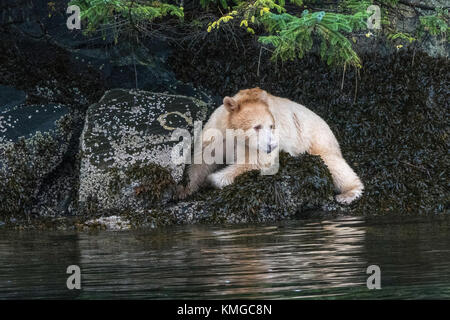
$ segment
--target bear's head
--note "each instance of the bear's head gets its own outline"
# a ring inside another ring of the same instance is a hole
[[[228,128],[239,131],[244,132],[246,139],[256,139],[257,143],[256,145],[259,150],[270,154],[278,145],[277,140],[274,134],[275,130],[275,121],[273,116],[269,109],[268,102],[268,96],[267,92],[258,88],[240,90],[239,93],[232,97],[225,97],[223,103],[228,112]]]

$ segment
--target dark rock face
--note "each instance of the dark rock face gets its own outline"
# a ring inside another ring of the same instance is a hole
[[[97,210],[111,210],[120,212],[145,209],[152,202],[136,195],[140,193],[152,193],[158,201],[163,196],[169,200],[172,196],[169,189],[182,177],[184,166],[174,164],[171,157],[172,148],[179,141],[171,141],[172,131],[177,128],[193,129],[193,120],[204,121],[207,115],[207,103],[188,97],[139,91],[117,90],[108,91],[98,103],[89,107],[81,140],[81,150],[82,154],[80,174],[79,201],[80,209],[85,210],[93,207]]]
[[[411,0],[409,1],[405,1],[397,4],[399,11],[403,14],[399,15],[395,15],[392,11],[388,13],[392,22],[392,26],[399,32],[414,34],[420,27],[420,21],[419,17],[422,15],[429,15],[434,13],[433,8],[448,8],[448,0],[429,0],[421,1]],[[425,36],[416,43],[414,44],[418,50],[424,52],[433,57],[442,57],[449,58],[450,46],[443,36],[433,37]]]
[[[52,104],[46,105],[23,105],[0,107],[0,129],[3,133],[0,137],[0,213],[17,213],[32,212],[38,201],[37,197],[45,179],[62,161],[68,149],[72,136],[72,117],[67,107],[63,105]]]
[[[26,99],[26,94],[25,92],[12,87],[0,85],[0,106],[3,108],[11,107],[17,105],[24,103],[25,103]]]
[[[33,57],[24,57],[23,65],[34,64],[39,64],[42,70],[52,69],[55,62],[64,56],[64,73],[69,73],[75,76],[87,78],[88,74],[100,76],[103,88],[110,89],[119,88],[144,90],[156,92],[163,92],[193,96],[204,100],[209,98],[204,96],[198,97],[201,92],[189,86],[177,81],[175,75],[167,64],[167,59],[172,49],[162,40],[142,38],[139,44],[131,43],[124,39],[116,42],[112,33],[104,34],[100,32],[92,35],[83,34],[83,30],[68,30],[66,23],[69,16],[66,12],[70,0],[56,1],[52,2],[41,0],[22,0],[16,1],[6,0],[0,15],[0,28],[5,27],[5,35],[0,35],[1,42],[9,42],[4,46],[8,49],[17,45],[19,52],[31,52]],[[70,92],[51,92],[61,85],[52,79],[47,83],[38,83],[40,87],[29,93],[33,96],[53,96],[53,102],[61,102],[60,95],[73,97],[84,105],[87,99],[83,88],[77,88],[78,84],[73,83],[66,89]],[[52,46],[60,53],[56,59],[54,53],[49,54],[42,49]],[[20,43],[10,44],[11,38],[23,43],[23,47]],[[61,71],[62,67],[57,65],[57,70]],[[5,59],[10,59],[9,54]]]
[[[174,75],[167,67],[165,63],[170,49],[163,42],[149,41],[144,45],[138,46],[134,46],[125,42],[114,44],[112,40],[108,39],[99,41],[95,46],[89,42],[89,38],[85,38],[85,43],[76,47],[67,47],[71,55],[72,63],[77,64],[86,64],[98,70],[102,74],[105,81],[105,87],[109,89],[117,88],[132,89],[139,89],[153,91],[161,91],[172,92],[176,91],[176,80]]]
[[[0,137],[0,141],[7,142],[7,141],[16,142],[20,137],[29,138],[33,137],[38,132],[47,132],[54,131],[57,127],[56,121],[67,115],[69,111],[68,107],[64,105],[54,104],[50,104],[46,105],[22,105],[3,108],[0,112],[2,119],[1,125],[4,129],[2,137]]]

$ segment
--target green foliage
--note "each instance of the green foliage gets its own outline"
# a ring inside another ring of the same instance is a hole
[[[407,33],[399,32],[395,33],[388,34],[387,38],[392,41],[395,42],[398,40],[400,40],[400,42],[404,41],[405,42],[411,43],[417,39]],[[399,45],[398,46],[399,48]]]
[[[345,35],[354,31],[366,28],[366,21],[369,16],[365,6],[363,11],[358,11],[352,14],[328,13],[323,11],[311,13],[307,10],[303,11],[300,17],[287,13],[285,0],[258,0],[249,2],[243,2],[227,14],[209,25],[208,32],[218,28],[221,24],[236,20],[235,17],[240,17],[240,27],[244,27],[248,32],[255,34],[254,27],[263,26],[268,35],[259,36],[259,41],[266,45],[274,46],[273,59],[290,60],[303,57],[305,53],[313,49],[315,37],[320,39],[320,56],[330,65],[340,65],[349,64],[357,67],[361,66],[359,57],[353,49],[351,43]],[[291,3],[300,6],[304,4],[302,0],[291,0]],[[253,27],[248,25],[253,23]]]
[[[278,15],[272,14],[266,16],[265,22],[269,31],[275,35],[263,36],[258,39],[264,44],[272,44],[275,48],[273,58],[280,58],[283,60],[290,60],[303,57],[305,53],[313,48],[313,35],[317,36],[320,40],[320,55],[322,59],[326,60],[328,64],[341,65],[348,64],[357,67],[361,66],[359,57],[353,49],[350,41],[343,34],[365,28],[368,15],[366,13],[358,12],[352,15],[339,14],[333,13],[317,12],[309,14],[306,9],[300,18],[287,14]]]
[[[367,19],[373,14],[366,9],[373,4],[381,6],[381,24],[387,27],[374,33],[379,35],[383,34],[399,48],[428,34],[432,36],[441,36],[445,41],[448,36],[448,10],[437,9],[435,14],[420,17],[420,27],[410,34],[397,30],[395,25],[391,25],[391,13],[399,1],[395,0],[346,0],[338,1],[337,12],[323,11],[310,12],[306,8],[311,3],[319,7],[322,1],[308,0],[200,0],[197,9],[192,10],[191,22],[183,25],[200,32],[205,24],[208,32],[216,31],[228,24],[227,30],[235,34],[232,28],[243,28],[249,33],[258,38],[259,42],[273,48],[273,59],[290,60],[303,58],[306,53],[313,51],[319,52],[321,58],[331,65],[361,67],[361,61],[354,49],[352,41],[356,42],[355,33],[363,30],[367,31]],[[184,19],[184,9],[177,5],[175,0],[148,1],[147,0],[71,0],[71,4],[77,5],[81,8],[82,18],[87,21],[87,31],[121,29],[125,25],[132,26],[133,30],[146,31],[146,24],[158,19],[172,16]],[[216,17],[210,12],[221,12],[227,10],[222,16]],[[369,32],[365,35],[369,37],[373,34]]]
[[[373,0],[344,0],[339,3],[340,8],[345,11],[349,11],[353,13],[366,11],[366,10],[369,6],[373,4]]]
[[[157,1],[143,1],[121,0],[71,0],[70,5],[78,5],[81,10],[81,19],[87,21],[87,31],[91,32],[102,28],[102,26],[118,23],[118,20],[125,20],[132,24],[138,24],[142,22],[147,23],[159,18],[160,18],[170,15],[175,16],[181,19],[184,17],[184,12],[182,7]]]
[[[446,10],[440,9],[436,9],[436,13],[432,15],[419,17],[420,21],[421,27],[419,31],[419,35],[422,36],[427,32],[433,36],[440,36],[444,39],[450,35],[448,23],[449,19],[449,13],[447,8]]]

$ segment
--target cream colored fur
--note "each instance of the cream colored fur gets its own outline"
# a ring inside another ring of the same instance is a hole
[[[258,88],[242,90],[232,98],[226,97],[223,104],[215,110],[204,127],[203,132],[210,128],[219,129],[225,138],[225,132],[228,128],[249,130],[252,125],[263,123],[267,125],[274,124],[279,134],[279,150],[284,151],[294,156],[307,152],[321,157],[329,169],[333,178],[334,185],[340,194],[336,196],[336,200],[341,203],[348,204],[362,195],[364,187],[359,178],[342,156],[338,142],[326,122],[319,116],[307,108],[288,99],[274,96]],[[219,171],[213,172],[218,167],[214,165],[207,165],[203,163],[191,165],[188,170],[189,182],[188,187],[179,189],[179,197],[182,198],[196,191],[206,181],[218,188],[222,188],[234,182],[235,177],[249,170],[262,168],[264,164],[232,164]],[[211,142],[203,140],[203,148]]]

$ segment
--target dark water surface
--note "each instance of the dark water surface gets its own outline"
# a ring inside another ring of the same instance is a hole
[[[143,298],[147,299],[188,298],[266,298],[270,299],[289,298],[353,299],[380,298],[450,298],[450,219],[379,219],[368,221],[362,218],[341,218],[327,221],[292,221],[264,225],[214,226],[184,226],[150,230],[87,233],[65,232],[38,232],[0,231],[0,299],[21,298]],[[66,268],[70,265],[79,265],[82,273],[82,290],[68,290],[66,286]],[[368,265],[378,265],[381,269],[381,290],[368,290],[366,284]]]

